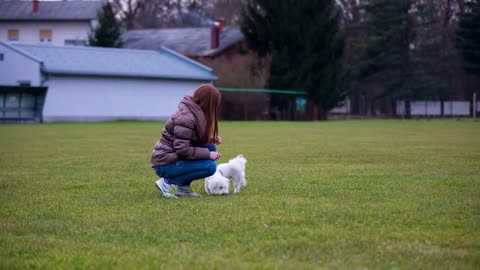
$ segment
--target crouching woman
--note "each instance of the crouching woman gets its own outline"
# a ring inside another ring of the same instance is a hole
[[[204,178],[213,175],[216,170],[216,165],[215,161],[222,157],[215,147],[223,141],[218,134],[218,116],[221,93],[214,86],[205,84],[198,87],[195,91],[192,96],[185,96],[178,106],[177,111],[168,119],[163,128],[161,139],[157,141],[152,152],[151,164],[155,172],[161,178],[154,182],[166,198],[179,198],[176,196],[201,196],[192,190],[191,183],[195,180]]]

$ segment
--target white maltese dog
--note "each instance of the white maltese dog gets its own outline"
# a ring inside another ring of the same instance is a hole
[[[214,195],[220,195],[229,193],[229,181],[232,180],[234,187],[234,193],[239,193],[240,187],[244,187],[248,184],[245,178],[246,158],[241,154],[236,157],[232,159],[230,159],[228,163],[224,163],[217,165],[217,168],[215,174],[209,177],[205,178],[205,190],[207,194]]]

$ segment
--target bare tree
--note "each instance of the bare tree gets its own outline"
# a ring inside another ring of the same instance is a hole
[[[194,20],[190,15],[202,17],[206,20],[211,19],[223,19],[226,24],[239,24],[242,10],[247,0],[109,0],[113,7],[117,17],[122,23],[123,28],[127,30],[135,29],[154,28],[179,27],[195,25]]]
[[[140,9],[144,6],[147,1],[145,0],[110,0],[113,8],[116,15],[120,20],[123,24],[124,28],[128,30],[135,29],[136,25],[137,15]]]
[[[343,11],[343,17],[345,22],[348,23],[352,24],[360,22],[360,9],[361,1],[359,0],[337,0],[337,4]]]
[[[219,19],[223,19],[226,24],[239,24],[241,19],[241,15],[242,9],[246,4],[246,0],[212,0],[208,1],[204,1],[204,6],[205,14],[212,18]]]
[[[182,6],[183,1],[177,0],[149,0],[141,7],[138,13],[137,23],[139,28],[157,28],[176,27],[180,25],[179,19],[179,15],[184,9],[183,4]]]
[[[465,0],[457,0],[457,4],[459,7],[460,12],[464,12],[465,8]]]

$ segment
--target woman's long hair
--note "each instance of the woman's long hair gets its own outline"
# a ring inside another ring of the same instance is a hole
[[[204,138],[199,138],[205,143],[211,143],[218,135],[218,119],[220,99],[221,96],[219,90],[213,86],[209,84],[203,84],[197,88],[193,95],[192,100],[197,104],[198,104],[204,113],[207,125],[205,134]]]

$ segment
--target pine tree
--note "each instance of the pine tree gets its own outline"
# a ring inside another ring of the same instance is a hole
[[[267,55],[271,55],[270,72],[266,87],[276,89],[289,89],[306,91],[313,102],[317,105],[320,119],[326,119],[328,111],[336,106],[345,99],[348,88],[348,82],[343,62],[345,43],[343,32],[340,28],[340,12],[337,8],[334,0],[325,0],[321,1],[315,0],[250,0],[242,15],[243,19],[241,28],[250,46],[261,57]]]
[[[469,73],[473,75],[480,76],[480,0],[472,0],[465,3],[465,12],[460,14],[460,19],[456,39],[456,46],[463,57],[464,61],[464,69]]]
[[[109,2],[103,6],[101,11],[97,15],[98,23],[97,27],[92,30],[89,36],[89,46],[106,47],[115,47],[113,48],[123,47],[120,39],[120,28],[119,24],[115,18],[112,7]]]
[[[412,28],[412,22],[409,14],[410,4],[410,0],[371,0],[364,8],[367,15],[365,24],[367,36],[365,41],[364,56],[358,72],[359,78],[365,80],[379,81],[383,82],[382,90],[376,92],[377,95],[386,95],[401,88],[402,83],[410,79],[412,75],[411,62],[409,51],[409,45],[412,40],[411,30]]]
[[[368,86],[369,103],[377,102],[385,113],[390,113],[394,111],[394,101],[403,100],[407,102],[407,113],[409,100],[418,99],[441,99],[449,94],[446,88],[442,83],[432,79],[428,72],[434,68],[428,66],[433,64],[432,59],[439,59],[439,39],[425,37],[430,33],[425,33],[425,29],[431,27],[433,10],[431,6],[415,0],[370,0],[364,7],[366,18],[365,25],[366,37],[364,45],[364,54],[356,72],[356,78]]]

